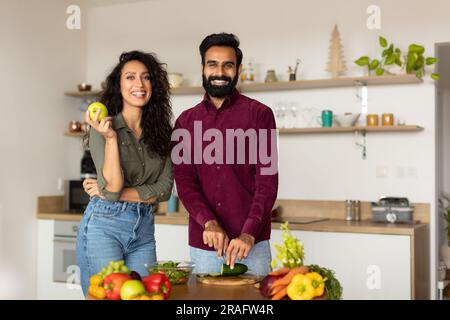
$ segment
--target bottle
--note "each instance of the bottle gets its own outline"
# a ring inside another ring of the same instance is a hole
[[[361,219],[361,202],[359,200],[355,200],[357,201],[354,201],[354,221],[360,221]]]
[[[176,212],[177,208],[177,201],[178,197],[173,194],[172,194],[168,201],[167,213],[170,214]]]
[[[243,75],[244,75],[242,80],[245,82],[253,82],[255,77],[254,70],[252,63],[253,62],[248,62],[243,73]]]
[[[352,200],[346,200],[345,203],[345,220],[348,221],[352,221],[354,216],[354,201]]]

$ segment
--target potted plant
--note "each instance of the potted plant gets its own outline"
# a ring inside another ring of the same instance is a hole
[[[439,208],[441,212],[442,213],[447,225],[446,230],[447,230],[448,246],[450,246],[450,194],[443,193],[439,199]]]
[[[407,52],[402,54],[402,50],[398,48],[392,43],[388,47],[388,42],[384,37],[380,36],[379,39],[379,43],[383,50],[380,59],[372,59],[367,56],[363,56],[354,62],[361,67],[367,67],[370,75],[371,72],[375,71],[376,75],[380,76],[384,74],[392,74],[392,69],[395,68],[403,70],[408,74],[414,74],[420,79],[426,74],[426,67],[435,64],[439,59],[432,57],[424,57],[425,50],[424,46],[415,44],[409,44]],[[432,73],[431,78],[435,80],[440,79],[440,75],[436,73]]]

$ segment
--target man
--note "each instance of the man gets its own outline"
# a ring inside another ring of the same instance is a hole
[[[271,229],[271,211],[277,195],[278,183],[275,120],[270,108],[255,100],[242,95],[235,88],[242,70],[242,53],[239,47],[239,40],[232,34],[220,33],[207,36],[199,47],[202,60],[203,86],[206,92],[202,101],[194,107],[183,112],[176,122],[172,140],[177,142],[172,151],[172,159],[174,163],[174,176],[179,197],[189,214],[189,240],[191,259],[196,265],[194,272],[199,273],[220,272],[223,262],[233,268],[236,261],[246,264],[253,273],[265,276],[270,270],[271,255],[269,242]],[[226,141],[220,140],[226,136]],[[255,160],[257,152],[259,157]]]

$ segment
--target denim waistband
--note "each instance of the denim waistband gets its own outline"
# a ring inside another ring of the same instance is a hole
[[[137,202],[119,201],[111,201],[97,197],[93,197],[90,201],[94,203],[103,203],[118,206],[122,209],[120,210],[123,211],[128,208],[129,209],[138,209],[136,208],[142,209],[146,209],[152,212],[155,208],[153,204],[149,204],[141,202]]]

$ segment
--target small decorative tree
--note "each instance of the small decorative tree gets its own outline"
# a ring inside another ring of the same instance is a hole
[[[341,39],[340,34],[338,30],[338,26],[335,25],[331,35],[331,43],[329,51],[329,59],[326,70],[331,73],[333,78],[337,78],[341,74],[347,70],[346,67],[343,52],[343,47],[341,43]]]

